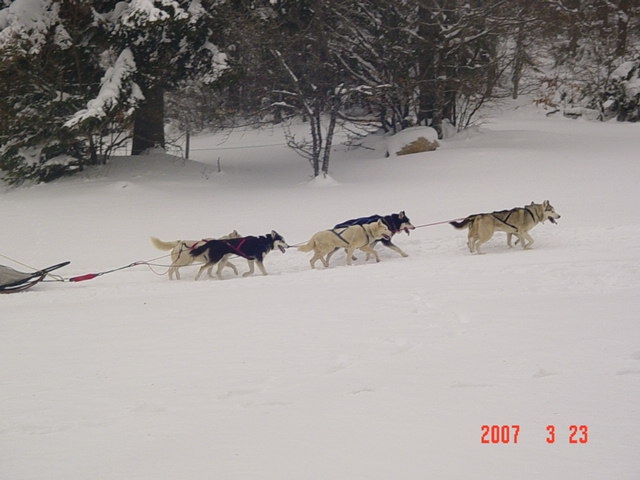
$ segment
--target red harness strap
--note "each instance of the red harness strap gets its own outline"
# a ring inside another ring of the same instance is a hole
[[[238,255],[244,258],[248,258],[246,254],[241,250],[241,246],[245,243],[246,239],[246,237],[242,237],[236,246],[229,241],[226,242],[229,247]]]
[[[199,241],[197,241],[191,245],[189,245],[183,242],[183,246],[184,245],[190,250],[192,250],[196,248],[196,246],[198,246],[201,241],[205,241],[203,240]]]

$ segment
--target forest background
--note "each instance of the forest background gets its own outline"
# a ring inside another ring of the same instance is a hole
[[[418,125],[432,126],[441,138],[472,125],[480,108],[489,103],[526,94],[553,113],[599,120],[636,121],[640,119],[640,3],[636,0],[403,0],[137,0],[122,1],[34,0],[0,0],[0,167],[5,182],[48,181],[107,161],[114,152],[126,145],[132,156],[167,147],[181,136],[204,131],[301,119],[309,125],[309,136],[288,135],[287,143],[309,161],[315,177],[328,173],[334,131],[338,125],[352,132],[355,145],[359,137],[373,131],[394,132]]]

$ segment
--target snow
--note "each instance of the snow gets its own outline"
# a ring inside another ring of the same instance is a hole
[[[37,54],[46,42],[46,34],[59,20],[59,5],[53,3],[49,0],[16,0],[7,7],[0,10],[0,44],[6,44],[15,43],[21,47],[20,42],[26,42],[30,44],[29,54]],[[56,30],[56,40],[64,49],[68,44],[69,35],[59,24]]]
[[[96,98],[91,100],[87,104],[87,108],[79,111],[69,120],[63,125],[67,128],[71,128],[80,123],[89,119],[101,119],[107,116],[108,112],[119,106],[119,100],[122,95],[129,90],[131,90],[127,104],[131,106],[145,99],[139,87],[135,82],[131,81],[131,76],[136,72],[136,66],[132,51],[126,47],[119,55],[113,66],[108,68],[101,81],[101,88]],[[129,83],[129,87],[125,88],[125,83]]]
[[[115,159],[110,164],[52,184],[0,190],[0,214],[4,224],[1,254],[39,268],[71,259],[59,273],[67,277],[119,267],[138,260],[168,261],[149,241],[151,234],[166,240],[224,235],[235,228],[245,235],[279,231],[291,245],[306,241],[313,233],[352,217],[405,210],[416,226],[549,199],[562,216],[557,225],[546,223],[531,231],[536,241],[531,250],[507,249],[504,234],[496,234],[479,257],[466,251],[466,235],[443,223],[394,237],[409,257],[380,248],[381,263],[366,262],[362,253],[350,268],[337,253],[329,269],[308,267],[309,256],[293,249],[266,257],[267,276],[235,277],[227,269],[224,280],[193,281],[197,267],[184,268],[181,281],[168,281],[165,267],[136,266],[80,283],[45,282],[23,293],[2,296],[0,323],[0,479],[19,479],[368,479],[637,479],[640,471],[637,449],[640,438],[640,327],[638,321],[640,266],[638,125],[549,118],[525,108],[494,113],[478,130],[444,140],[436,152],[385,158],[387,138],[371,135],[364,150],[347,149],[337,137],[329,177],[309,183],[310,165],[283,146],[282,132],[275,128],[198,137],[192,141],[193,162],[162,155]],[[481,444],[482,425],[519,426],[518,443]],[[587,443],[569,444],[571,425],[588,427]],[[556,427],[556,443],[547,444],[548,424]],[[0,262],[18,268],[6,257]]]
[[[161,22],[167,20],[172,16],[163,9],[155,6],[156,1],[150,0],[131,0],[130,5],[124,11],[120,20],[125,27],[136,28],[142,23],[155,22]],[[178,2],[171,0],[158,0],[163,7],[168,7],[174,11],[173,19],[178,20],[186,19],[188,15],[183,9]]]
[[[400,150],[420,138],[423,138],[430,142],[438,142],[438,136],[437,132],[434,128],[421,126],[419,127],[413,127],[405,129],[393,135],[390,135],[387,140],[387,155],[395,158]]]

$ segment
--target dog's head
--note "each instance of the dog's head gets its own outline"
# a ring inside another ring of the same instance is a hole
[[[408,235],[410,234],[410,230],[414,230],[416,228],[411,223],[408,217],[403,210],[399,213],[394,215],[396,221],[398,226],[397,230],[398,232],[403,231]]]
[[[272,232],[268,235],[271,239],[273,247],[273,248],[277,248],[283,253],[285,253],[286,249],[290,247],[289,246],[286,242],[283,237],[274,230],[272,230]]]
[[[557,219],[561,218],[561,216],[550,203],[547,199],[541,204],[543,222],[548,219],[551,223],[556,224]]]
[[[373,224],[373,229],[372,233],[374,238],[378,239],[382,239],[389,240],[391,239],[393,233],[391,231],[382,220],[379,220]]]

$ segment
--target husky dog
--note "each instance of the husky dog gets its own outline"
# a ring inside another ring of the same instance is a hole
[[[249,266],[249,271],[243,274],[244,277],[254,273],[254,263],[257,263],[258,267],[263,275],[268,275],[263,264],[264,257],[273,249],[278,248],[284,253],[285,249],[289,247],[282,236],[274,230],[270,233],[266,235],[257,237],[251,236],[227,239],[216,239],[207,241],[202,245],[190,251],[189,254],[194,257],[204,256],[205,263],[200,269],[195,279],[198,280],[205,269],[210,268],[222,261],[228,255],[238,255],[248,260]]]
[[[409,236],[410,231],[415,229],[403,210],[401,212],[383,216],[379,215],[373,215],[369,217],[361,217],[343,222],[334,226],[334,229],[344,228],[348,226],[358,225],[362,225],[375,222],[381,220],[387,227],[390,231],[391,235],[389,239],[382,238],[373,242],[372,247],[380,241],[385,246],[395,251],[403,257],[409,256],[391,241],[391,237],[397,233],[403,231]],[[327,260],[328,261],[335,251],[328,253]]]
[[[469,228],[467,245],[471,253],[475,252],[480,254],[480,246],[488,241],[493,235],[495,231],[503,231],[507,233],[507,245],[511,247],[512,236],[516,235],[518,239],[516,243],[520,242],[523,248],[530,248],[534,241],[528,232],[538,224],[548,220],[555,224],[557,219],[561,217],[547,199],[541,204],[532,203],[522,207],[488,213],[471,215],[459,221],[448,222],[458,229]]]
[[[314,251],[314,255],[310,261],[311,267],[315,269],[315,262],[320,259],[324,266],[328,268],[328,260],[323,257],[339,248],[345,248],[347,252],[347,265],[351,265],[353,253],[357,248],[374,256],[378,263],[380,260],[378,255],[371,245],[374,241],[382,239],[390,240],[392,233],[382,220],[362,225],[355,225],[337,229],[327,230],[320,231],[313,235],[306,245],[299,246],[298,250],[304,252]]]
[[[190,255],[190,251],[204,244],[213,238],[207,238],[200,240],[179,240],[166,242],[155,237],[151,237],[151,241],[155,247],[161,250],[171,250],[171,257],[172,263],[168,271],[169,279],[172,279],[174,275],[177,280],[181,280],[179,271],[180,267],[188,266],[196,262],[200,263],[205,262],[204,258]],[[225,266],[232,269],[237,276],[238,269],[225,257],[218,265],[217,276],[221,278],[221,271]],[[220,239],[240,238],[240,234],[235,230]],[[211,267],[207,272],[211,277]]]

